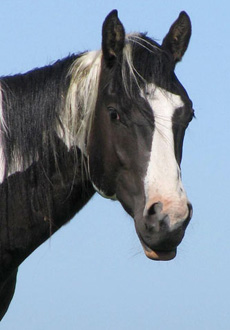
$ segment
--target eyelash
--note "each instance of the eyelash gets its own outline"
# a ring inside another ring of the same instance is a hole
[[[192,118],[196,118],[195,111],[196,110],[192,109],[192,114],[191,118],[194,119]]]

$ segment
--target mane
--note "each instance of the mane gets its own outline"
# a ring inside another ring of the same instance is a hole
[[[101,51],[90,51],[92,52],[85,53],[75,60],[68,73],[71,78],[70,84],[66,98],[65,108],[60,117],[60,121],[61,125],[59,126],[58,133],[69,149],[73,146],[78,146],[81,151],[85,154],[86,131],[91,127],[91,123],[93,118],[98,92],[99,79],[101,70],[101,58],[102,54]]]
[[[9,175],[18,171],[23,171],[31,165],[35,161],[40,159],[49,164],[48,155],[53,148],[53,157],[56,152],[57,133],[56,132],[59,121],[60,114],[63,108],[64,98],[69,85],[69,79],[67,75],[70,66],[76,58],[75,54],[65,59],[58,61],[51,65],[39,69],[35,69],[27,73],[10,76],[2,77],[0,81],[1,102],[0,109],[0,182]]]
[[[52,65],[40,69],[36,69],[28,73],[11,77],[5,77],[1,79],[0,100],[0,183],[8,174],[26,169],[33,162],[43,157],[53,149],[52,155],[56,155],[56,143],[57,137],[62,140],[68,149],[78,147],[83,155],[87,155],[86,148],[87,138],[91,128],[94,116],[97,97],[98,93],[102,59],[102,50],[85,52],[80,55],[73,55]],[[137,94],[141,95],[146,85],[154,80],[159,85],[161,84],[162,70],[169,71],[164,69],[165,63],[170,63],[170,59],[162,60],[162,55],[167,56],[157,43],[143,34],[126,34],[125,44],[121,66],[121,82],[127,97],[134,100]]]

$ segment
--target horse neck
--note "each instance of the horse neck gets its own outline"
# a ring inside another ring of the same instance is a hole
[[[1,134],[1,147],[3,152],[6,177],[0,184],[0,224],[0,278],[10,269],[17,267],[29,254],[76,214],[94,194],[94,190],[87,176],[87,171],[84,165],[82,153],[75,147],[68,148],[58,135],[56,129],[59,124],[59,117],[69,84],[68,71],[76,57],[70,57],[51,66],[32,71],[26,74],[3,78],[1,82],[2,90],[2,110],[1,126],[5,128]],[[5,259],[10,260],[9,264]]]
[[[59,171],[54,170],[47,173],[38,161],[23,172],[18,172],[8,177],[0,186],[0,257],[0,282],[12,271],[19,266],[21,262],[63,225],[69,221],[89,200],[93,195],[95,191],[89,181],[82,178],[82,168],[79,161],[79,166],[75,166],[73,175],[73,163],[76,162],[76,153],[81,157],[80,151],[72,150],[68,151],[64,148],[62,152],[66,162],[60,164]]]

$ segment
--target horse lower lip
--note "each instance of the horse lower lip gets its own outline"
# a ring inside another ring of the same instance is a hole
[[[141,239],[141,243],[143,247],[145,254],[149,259],[159,261],[168,261],[174,259],[176,255],[177,250],[176,248],[171,250],[165,251],[161,250],[153,250],[146,246],[144,242]]]
[[[149,259],[159,261],[168,261],[173,259],[176,257],[177,249],[176,247],[171,249],[172,250],[162,250],[152,249],[147,245],[146,244],[139,233],[137,232],[142,246],[145,253],[145,254]]]
[[[155,251],[148,249],[144,248],[144,251],[147,257],[152,260],[164,261],[168,261],[174,259],[176,255],[176,249],[171,251]]]

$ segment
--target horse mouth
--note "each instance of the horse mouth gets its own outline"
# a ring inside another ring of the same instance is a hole
[[[153,250],[146,245],[145,244],[141,239],[141,243],[144,250],[145,254],[149,259],[157,261],[168,261],[174,259],[176,256],[177,249],[176,248],[171,250]]]

